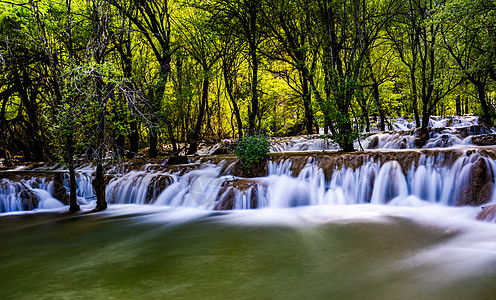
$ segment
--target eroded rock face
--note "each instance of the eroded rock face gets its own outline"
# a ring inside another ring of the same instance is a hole
[[[23,189],[20,194],[20,197],[22,201],[22,204],[23,210],[32,210],[38,207],[38,202],[39,204],[38,198],[34,193],[27,189]]]
[[[483,146],[496,145],[496,134],[487,134],[483,135],[477,135],[472,137],[472,142],[474,145]]]
[[[414,143],[417,148],[421,148],[426,144],[429,139],[429,131],[426,129],[428,128],[421,128],[421,129],[417,131]]]
[[[253,165],[251,168],[247,168],[243,167],[241,163],[239,161],[235,163],[235,164],[231,170],[230,173],[235,176],[247,178],[262,177],[267,176],[268,172],[267,167],[267,162],[263,161]]]
[[[52,196],[60,201],[66,205],[68,205],[70,201],[70,196],[67,192],[66,188],[64,187],[63,180],[63,174],[57,173],[55,173],[53,179],[54,187],[54,191]]]
[[[466,183],[460,189],[456,204],[458,206],[469,205],[476,206],[484,204],[490,201],[494,183],[494,172],[484,157],[479,157],[470,169],[470,175]]]
[[[308,162],[314,163],[324,171],[326,180],[330,180],[332,175],[335,170],[340,170],[344,168],[350,168],[354,170],[362,166],[369,161],[379,162],[383,164],[389,161],[397,161],[403,170],[407,170],[414,165],[418,165],[419,159],[423,156],[427,158],[434,157],[434,164],[445,165],[451,165],[465,152],[452,149],[445,149],[433,151],[426,149],[418,150],[390,151],[383,150],[379,151],[367,151],[351,153],[325,152],[318,153],[278,154],[270,154],[270,160],[277,163],[284,161],[292,162],[290,168],[294,177],[298,175]],[[491,153],[486,151],[484,155],[491,156]],[[232,174],[238,176],[237,174]]]
[[[173,178],[169,175],[157,175],[157,176],[153,178],[148,186],[147,191],[145,202],[145,203],[149,203],[156,199],[160,194],[166,188],[173,182]]]
[[[477,220],[484,221],[492,222],[496,221],[496,205],[491,205],[487,206],[484,206],[477,216]]]
[[[230,180],[223,183],[219,192],[219,199],[214,209],[217,210],[231,210],[235,208],[236,197],[249,196],[249,208],[258,208],[258,197],[257,182],[252,180],[246,179],[236,179],[234,180]]]

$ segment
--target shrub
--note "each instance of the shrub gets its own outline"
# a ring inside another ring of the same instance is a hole
[[[238,157],[243,167],[248,168],[252,168],[256,164],[262,162],[266,160],[269,149],[270,144],[268,138],[261,134],[254,134],[256,135],[246,136],[242,137],[238,142],[235,151],[235,153]]]

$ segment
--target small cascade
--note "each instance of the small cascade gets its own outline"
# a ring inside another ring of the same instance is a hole
[[[3,178],[0,183],[0,213],[19,211],[26,211],[36,209],[54,209],[65,205],[62,201],[67,199],[57,199],[56,196],[54,174],[49,172],[45,173],[40,172],[31,176],[23,171],[21,176],[14,172],[4,173],[14,178]],[[76,179],[78,202],[81,204],[85,204],[94,197],[91,178],[87,170],[78,172]],[[68,174],[63,174],[62,179],[62,183],[66,193],[69,193],[69,179]]]
[[[268,166],[269,176],[252,180],[253,186],[247,189],[245,184],[236,190],[231,187],[220,197],[220,201],[226,201],[226,195],[230,194],[231,202],[238,203],[241,198],[246,202],[241,207],[249,207],[256,197],[257,208],[270,207],[279,208],[312,205],[328,205],[361,204],[367,203],[385,205],[414,206],[436,204],[451,206],[460,205],[479,205],[496,200],[495,195],[494,172],[496,165],[494,159],[481,153],[468,151],[456,159],[453,164],[449,164],[443,153],[432,155],[421,154],[418,160],[406,165],[396,160],[389,160],[384,163],[372,157],[359,166],[350,166],[336,165],[330,170],[313,157],[309,158],[307,163],[297,174],[293,168],[291,158],[277,162],[270,162]]]
[[[150,204],[162,206],[198,207],[206,209],[224,210],[229,209],[276,208],[316,205],[338,205],[367,204],[406,206],[420,206],[436,204],[448,206],[469,205],[479,205],[495,201],[494,169],[496,171],[495,153],[490,149],[467,148],[456,150],[432,150],[393,152],[376,151],[341,155],[313,154],[306,156],[273,157],[267,164],[268,176],[255,178],[240,178],[229,174],[230,167],[225,164],[205,164],[198,168],[184,172],[176,171],[153,170],[131,171],[120,177],[115,178],[107,185],[107,200],[111,203],[121,203]]]
[[[156,199],[160,192],[172,183],[177,180],[177,175],[173,174],[168,174],[163,172],[149,171],[138,171],[134,170],[125,174],[121,177],[116,177],[110,181],[106,188],[106,198],[109,203],[118,203],[125,204],[129,203],[142,204],[150,203],[151,199]]]
[[[460,146],[473,145],[472,140],[472,136],[481,136],[492,135],[496,133],[496,129],[486,126],[480,125],[477,117],[469,116],[455,116],[451,118],[430,117],[429,126],[429,138],[423,146],[424,149],[433,148],[444,148],[456,146]],[[360,141],[355,141],[354,145],[355,149],[413,149],[417,148],[415,144],[415,139],[418,129],[416,129],[413,123],[406,120],[402,118],[393,121],[395,130],[391,131],[364,133],[365,136]],[[308,135],[285,138],[275,138],[271,140],[271,147],[270,151],[274,153],[281,152],[298,152],[305,151],[336,150],[340,148],[329,141],[322,139],[320,135]]]

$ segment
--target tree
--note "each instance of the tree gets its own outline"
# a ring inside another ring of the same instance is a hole
[[[251,104],[248,110],[248,131],[253,133],[256,129],[256,123],[259,116],[259,98],[260,94],[258,77],[259,73],[260,57],[259,48],[263,38],[263,33],[260,24],[261,3],[260,0],[245,0],[239,1],[219,0],[215,0],[200,7],[212,14],[211,20],[212,28],[218,32],[219,36],[227,34],[236,39],[238,44],[245,49],[247,48],[247,59],[249,63],[251,72]]]
[[[317,1],[316,6],[318,19],[316,23],[320,25],[320,33],[323,38],[322,51],[322,66],[324,73],[324,88],[326,99],[322,106],[325,114],[330,115],[333,124],[329,124],[333,133],[333,139],[339,144],[343,151],[354,151],[353,142],[358,134],[353,130],[350,115],[352,100],[360,89],[360,75],[368,54],[382,30],[396,10],[396,1],[390,1],[374,3],[363,0],[337,0],[332,2],[322,1]]]
[[[150,144],[149,157],[155,157],[158,153],[157,147],[158,139],[158,133],[160,129],[159,122],[161,117],[167,119],[167,114],[161,114],[161,106],[165,93],[167,83],[171,69],[171,57],[173,53],[171,46],[171,8],[167,0],[152,0],[148,1],[134,0],[126,1],[108,0],[113,5],[134,24],[137,29],[144,37],[152,51],[158,64],[158,69],[150,93],[151,122],[149,130],[150,134],[149,139]],[[166,120],[167,133],[173,146],[174,153],[178,152],[174,133],[170,121]]]
[[[307,134],[312,134],[314,120],[311,101],[311,97],[310,82],[313,82],[313,75],[315,64],[313,61],[317,58],[318,47],[310,41],[313,37],[310,17],[309,4],[304,1],[297,1],[291,2],[276,0],[266,0],[264,3],[264,8],[261,12],[263,25],[268,28],[268,32],[270,32],[270,39],[271,49],[264,49],[264,54],[271,59],[279,60],[289,64],[298,71],[300,78],[301,85],[298,91],[302,97],[305,114],[304,118],[304,122]]]
[[[476,94],[481,106],[481,112],[483,121],[487,124],[492,124],[495,117],[495,112],[493,107],[489,104],[487,96],[489,80],[493,72],[496,58],[496,31],[494,25],[496,18],[496,6],[493,1],[480,0],[472,1],[452,0],[445,3],[436,13],[433,18],[433,22],[440,26],[443,45],[447,50],[456,64],[463,77],[467,78],[470,83],[475,87]]]

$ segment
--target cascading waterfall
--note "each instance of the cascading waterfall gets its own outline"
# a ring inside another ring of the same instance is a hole
[[[477,176],[487,178],[483,188],[490,189],[489,199],[480,199],[481,203],[488,201],[494,201],[494,170],[496,170],[496,163],[492,158],[484,157],[476,153],[469,155],[463,155],[458,158],[453,165],[442,165],[442,156],[428,156],[423,155],[407,169],[403,169],[398,161],[388,161],[383,164],[372,159],[355,169],[349,167],[335,168],[332,172],[331,178],[326,180],[323,169],[311,158],[297,176],[293,176],[290,166],[291,162],[287,160],[277,163],[269,163],[269,177],[256,179],[259,203],[258,207],[288,207],[308,205],[328,205],[372,203],[370,204],[413,206],[433,204],[452,205],[460,205],[465,204],[466,198],[477,194],[472,177]],[[480,170],[480,164],[484,164],[484,169]]]
[[[407,206],[419,206],[433,204],[449,206],[470,204],[475,205],[496,201],[494,178],[496,162],[492,157],[490,149],[482,151],[475,149],[458,149],[459,154],[453,159],[447,159],[445,152],[433,150],[420,153],[409,163],[402,162],[402,152],[395,154],[395,158],[380,159],[372,154],[359,163],[328,164],[318,155],[310,155],[306,158],[288,158],[270,161],[267,166],[268,176],[248,179],[239,178],[229,174],[230,167],[226,163],[214,164],[200,164],[188,171],[150,170],[130,171],[121,176],[114,176],[107,186],[106,191],[107,201],[112,204],[151,204],[159,206],[196,207],[210,210],[264,208],[279,208],[314,205],[332,205],[369,204]],[[0,212],[27,210],[37,208],[56,208],[64,205],[54,197],[53,181],[39,176],[19,181],[4,179],[0,184]],[[89,171],[77,173],[78,201],[83,204],[94,198]],[[296,159],[305,159],[304,165],[299,169],[293,164]],[[68,179],[66,174],[64,184],[68,193]],[[343,159],[356,159],[351,156]]]
[[[36,175],[31,176],[23,175],[24,179],[14,180],[3,178],[0,184],[0,213],[7,212],[22,211],[36,209],[52,209],[65,206],[61,201],[55,198],[54,183],[54,179],[48,179],[44,176]],[[92,183],[88,170],[83,170],[77,173],[76,179],[78,202],[85,205],[89,199],[90,200],[94,198]],[[69,179],[67,174],[63,174],[62,182],[68,194],[69,191]],[[15,175],[15,172],[10,173]],[[49,173],[49,175],[54,175]]]
[[[438,204],[446,206],[477,205],[496,201],[494,173],[496,169],[495,156],[493,147],[481,148],[470,146],[473,136],[492,134],[495,129],[479,125],[478,117],[465,116],[449,118],[432,117],[429,122],[431,127],[430,138],[423,148],[444,148],[429,150],[397,150],[390,152],[375,150],[353,154],[320,153],[314,150],[330,150],[334,147],[316,135],[272,140],[272,152],[299,151],[315,151],[303,154],[291,155],[284,158],[275,153],[267,165],[268,177],[242,178],[234,176],[232,171],[234,163],[199,163],[171,168],[161,165],[144,165],[141,170],[134,170],[122,173],[111,169],[112,177],[106,188],[106,199],[111,204],[150,204],[158,206],[195,207],[211,210],[266,208],[282,208],[299,206],[367,204],[407,206]],[[4,178],[0,183],[0,212],[7,212],[60,207],[64,204],[55,198],[53,173],[15,175],[15,172],[7,172],[9,179]],[[361,142],[365,149],[414,148],[413,123],[402,118],[389,121],[398,129],[411,131],[380,132],[371,135]],[[94,199],[91,177],[93,169],[89,167],[77,172],[77,196],[80,204],[85,204]],[[62,183],[68,193],[68,174],[63,173]],[[461,145],[455,149],[446,149],[454,145]],[[337,157],[338,161],[328,163]]]
[[[107,187],[107,195],[110,203],[151,203],[155,205],[198,207],[209,209],[242,209],[272,207],[277,208],[311,205],[326,205],[359,204],[367,203],[385,205],[414,206],[433,204],[450,205],[462,205],[474,197],[477,204],[494,201],[494,173],[496,162],[489,156],[479,151],[468,150],[458,156],[453,164],[447,163],[444,152],[434,152],[420,155],[417,160],[406,166],[400,163],[401,155],[397,155],[398,159],[384,162],[370,158],[359,166],[352,167],[340,166],[325,167],[316,157],[310,156],[302,169],[297,173],[292,169],[292,158],[268,162],[268,176],[249,179],[239,178],[225,174],[223,165],[204,165],[183,175],[144,171],[133,171],[111,181]],[[167,180],[160,186],[152,183],[161,178]],[[478,188],[489,190],[488,194],[478,195]],[[474,178],[480,178],[482,182],[473,182]]]

